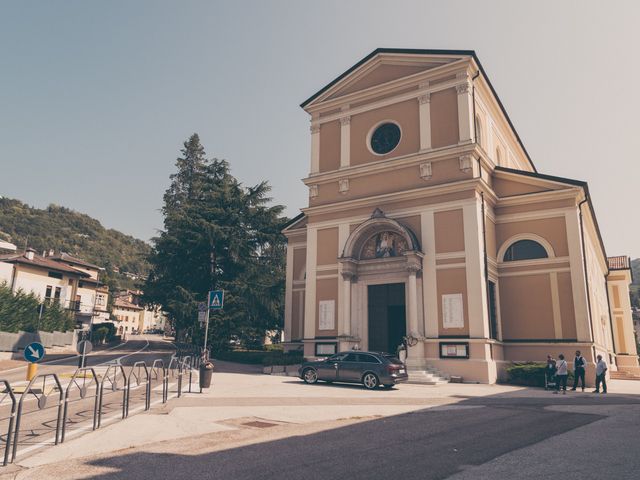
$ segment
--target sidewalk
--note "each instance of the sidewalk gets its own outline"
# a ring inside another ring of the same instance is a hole
[[[180,399],[172,398],[166,405],[156,404],[150,412],[137,415],[73,439],[55,447],[42,450],[34,455],[17,461],[21,467],[32,468],[60,461],[91,456],[112,456],[122,449],[165,449],[172,442],[196,445],[201,438],[209,438],[210,434],[232,434],[230,438],[242,437],[248,440],[247,428],[265,429],[255,436],[255,441],[263,441],[282,434],[283,428],[270,428],[280,426],[310,429],[316,431],[342,424],[396,415],[428,408],[480,408],[468,405],[456,406],[460,401],[496,395],[527,399],[559,397],[543,390],[501,385],[446,384],[435,386],[403,384],[390,391],[367,391],[356,385],[307,385],[295,378],[255,374],[253,368],[217,361],[212,388],[202,393],[185,393]],[[610,393],[640,395],[640,382],[613,380],[610,384]],[[598,398],[598,395],[577,392],[562,398]],[[198,392],[197,380],[194,375],[192,392]]]

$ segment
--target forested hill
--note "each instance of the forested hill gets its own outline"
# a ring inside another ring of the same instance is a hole
[[[118,270],[138,275],[147,275],[149,267],[146,259],[151,249],[149,244],[113,229],[105,229],[99,221],[89,216],[64,207],[51,205],[45,209],[32,208],[18,200],[0,197],[0,236],[22,249],[27,245],[33,248],[40,254],[44,251],[53,250],[57,253],[64,252],[77,256],[97,265],[105,267],[109,271]]]
[[[640,285],[640,258],[631,261],[631,266],[634,279],[633,284],[636,285]]]

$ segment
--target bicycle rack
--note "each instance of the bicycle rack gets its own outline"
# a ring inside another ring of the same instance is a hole
[[[131,370],[127,376],[125,413],[124,418],[128,417],[130,401],[130,393],[132,381],[135,381],[136,387],[146,383],[145,388],[145,411],[149,410],[150,406],[150,376],[149,371],[144,361],[139,361],[134,363]]]
[[[157,359],[153,361],[150,372],[149,391],[149,396],[151,395],[152,389],[152,385],[153,381],[160,381],[162,385],[162,403],[166,403],[168,396],[167,390],[168,382],[167,373],[162,359]]]
[[[27,412],[26,415],[53,407],[47,407],[48,399],[51,394],[57,389],[59,393],[57,405],[58,409],[56,420],[55,445],[59,444],[59,435],[60,433],[64,394],[59,378],[56,374],[36,375],[31,381],[30,381],[20,399],[18,405],[16,420],[16,424],[12,449],[12,455],[11,462],[15,461],[19,439],[21,421],[23,416],[23,407],[25,398],[32,394],[37,401],[38,410],[32,412]],[[42,378],[42,386],[39,393],[33,389],[34,384]],[[50,391],[47,391],[47,380],[51,378],[56,385],[50,387]]]
[[[118,379],[118,374],[120,373],[122,388],[122,419],[126,418],[126,409],[125,409],[127,398],[127,377],[123,366],[119,364],[113,364],[108,367],[103,376],[102,382],[100,383],[97,428],[100,428],[103,411],[103,403],[105,384],[106,384],[109,391],[107,395],[118,391],[120,383]]]
[[[0,421],[9,420],[6,436],[5,449],[3,461],[3,466],[8,465],[10,451],[11,441],[13,430],[15,424],[17,401],[9,382],[6,380],[0,380],[0,383],[4,384],[5,389],[2,393],[4,394],[0,400],[0,406],[8,397],[11,401],[10,415],[0,419]]]
[[[83,401],[92,385],[95,385],[93,416],[93,430],[97,429],[97,412],[99,400],[98,392],[99,390],[99,381],[94,369],[91,367],[84,367],[76,370],[65,392],[64,399],[64,407],[60,443],[63,443],[65,439],[66,427],[68,416],[68,404]],[[77,388],[79,394],[79,398],[73,400],[69,400],[70,392]],[[90,373],[89,381],[87,381],[87,374]]]

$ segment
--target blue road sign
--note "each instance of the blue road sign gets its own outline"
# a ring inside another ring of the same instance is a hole
[[[31,363],[36,363],[40,361],[44,357],[45,353],[45,349],[42,344],[37,342],[33,342],[26,347],[24,351],[24,356],[25,360]]]
[[[223,308],[224,300],[224,290],[217,290],[215,291],[209,291],[209,308],[214,310]]]

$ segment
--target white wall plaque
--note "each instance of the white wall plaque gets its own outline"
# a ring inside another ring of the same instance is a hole
[[[323,300],[319,302],[319,330],[331,330],[335,329],[335,300]]]
[[[442,296],[443,327],[444,328],[464,328],[463,301],[463,297],[461,293],[456,294],[448,294]]]

